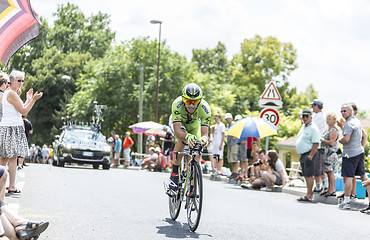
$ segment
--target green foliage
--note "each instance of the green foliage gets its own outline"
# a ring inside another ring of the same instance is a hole
[[[71,109],[73,119],[79,119],[85,121],[89,121],[92,115],[93,101],[109,106],[104,114],[105,118],[102,128],[104,133],[109,134],[113,132],[123,134],[128,128],[128,126],[137,122],[140,85],[139,78],[139,69],[141,62],[144,66],[143,117],[144,121],[153,120],[154,112],[154,103],[156,80],[156,60],[158,43],[155,41],[149,41],[147,37],[124,42],[109,51],[104,58],[90,62],[87,67],[88,70],[78,82],[78,91],[74,96],[72,100]],[[171,102],[179,95],[184,84],[192,78],[192,67],[186,60],[186,58],[176,53],[171,53],[164,43],[162,43],[160,76],[159,87],[159,114],[161,123],[168,124]]]

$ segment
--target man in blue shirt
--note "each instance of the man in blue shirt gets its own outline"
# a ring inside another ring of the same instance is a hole
[[[122,140],[120,139],[118,134],[116,135],[115,136],[115,145],[114,152],[115,150],[114,159],[113,167],[116,168],[119,166],[119,161],[120,155],[122,148]]]
[[[302,120],[303,124],[298,134],[298,138],[296,144],[296,149],[297,153],[301,155],[300,160],[302,171],[302,175],[305,177],[307,190],[306,195],[301,197],[296,200],[300,201],[312,201],[312,190],[314,181],[315,171],[315,166],[319,161],[319,155],[317,151],[319,145],[320,139],[319,130],[317,126],[312,123],[312,114],[310,110],[303,110],[302,115]]]

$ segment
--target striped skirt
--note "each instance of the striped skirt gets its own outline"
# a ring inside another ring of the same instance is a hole
[[[28,156],[29,149],[28,147],[28,143],[23,126],[0,126],[0,157],[8,158],[19,157],[24,157]]]

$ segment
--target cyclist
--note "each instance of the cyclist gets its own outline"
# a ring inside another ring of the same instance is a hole
[[[208,133],[211,114],[210,108],[207,102],[202,97],[202,90],[196,83],[190,83],[185,86],[182,91],[182,95],[175,99],[172,105],[172,118],[174,135],[178,140],[174,148],[174,151],[180,152],[184,151],[185,144],[188,144],[192,148],[198,140],[204,147],[208,142]],[[177,155],[174,161],[169,182],[169,187],[173,190],[178,190],[179,174],[179,167],[181,160],[181,155]]]

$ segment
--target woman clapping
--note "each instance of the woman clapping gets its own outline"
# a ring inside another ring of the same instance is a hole
[[[25,73],[19,71],[13,70],[9,76],[10,81],[10,85],[9,87],[0,98],[3,109],[3,117],[0,123],[0,158],[1,156],[0,164],[4,166],[9,162],[8,168],[9,170],[9,193],[20,193],[20,191],[15,188],[15,179],[17,164],[17,157],[26,157],[28,154],[28,144],[23,127],[22,115],[27,115],[37,100],[41,98],[43,94],[42,92],[33,93],[33,89],[31,89],[26,93],[27,98],[26,102],[23,103],[19,96],[20,90],[24,81]]]

